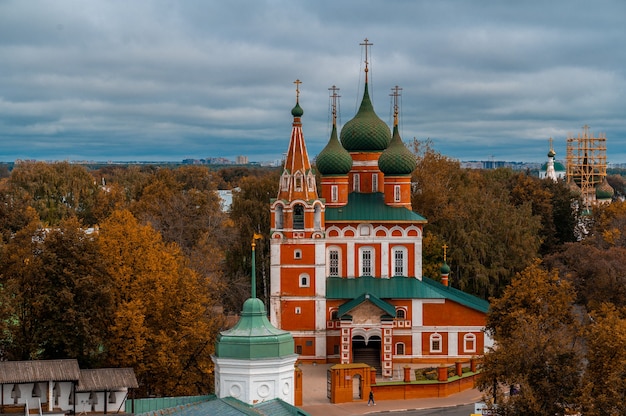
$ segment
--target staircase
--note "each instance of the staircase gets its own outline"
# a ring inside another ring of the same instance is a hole
[[[364,363],[376,369],[376,375],[381,377],[382,373],[382,369],[380,361],[380,350],[376,348],[369,348],[357,348],[353,350],[353,363]]]

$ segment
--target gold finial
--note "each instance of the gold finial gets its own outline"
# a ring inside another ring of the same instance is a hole
[[[444,244],[442,247],[444,251],[444,262],[446,262],[447,256],[447,248],[448,248],[447,244]]]
[[[367,84],[368,80],[368,46],[372,46],[373,44],[374,43],[369,43],[368,39],[366,37],[364,40],[364,43],[360,43],[361,46],[365,46],[365,81]]]
[[[296,84],[296,100],[298,104],[299,102],[299,86],[302,82],[298,79],[297,79],[292,83]]]
[[[389,94],[389,95],[393,97],[394,103],[394,126],[398,126],[398,97],[402,94],[399,92],[403,89],[396,85],[395,87],[391,89],[393,93]]]
[[[550,150],[553,151],[553,140],[551,136],[549,139]]]
[[[327,89],[332,92],[331,97],[332,101],[331,104],[332,120],[333,126],[336,125],[337,109],[337,98],[342,97],[336,93],[340,90],[340,89],[334,85],[330,88]]]

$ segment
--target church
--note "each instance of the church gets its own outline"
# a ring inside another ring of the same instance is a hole
[[[271,225],[270,320],[273,325],[293,334],[295,351],[303,362],[328,363],[366,363],[376,368],[380,376],[389,377],[401,366],[419,363],[445,363],[480,355],[491,343],[484,331],[489,302],[446,285],[450,267],[443,260],[440,281],[422,275],[422,239],[426,219],[414,211],[411,202],[411,175],[416,166],[415,155],[403,144],[398,127],[398,87],[395,88],[394,120],[392,130],[375,112],[369,94],[367,48],[370,44],[366,40],[364,93],[357,114],[337,132],[337,95],[333,86],[333,125],[328,145],[317,155],[315,167],[320,177],[319,191],[315,173],[307,152],[302,123],[304,111],[300,104],[299,80],[296,81],[296,103],[291,112],[293,119],[290,139],[276,198],[271,200]]]

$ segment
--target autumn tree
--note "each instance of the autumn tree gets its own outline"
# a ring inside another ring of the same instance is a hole
[[[561,275],[571,283],[577,292],[577,302],[590,310],[595,310],[600,303],[609,302],[619,307],[626,306],[626,274],[623,269],[626,262],[626,248],[620,247],[611,247],[607,249],[598,248],[585,242],[567,244],[561,251],[545,258],[545,265],[551,268],[559,270]]]
[[[17,233],[6,246],[2,258],[3,305],[8,305],[12,313],[8,330],[5,334],[5,352],[14,359],[44,359],[77,358],[82,365],[98,365],[99,349],[103,342],[105,323],[108,317],[109,293],[108,281],[100,265],[94,238],[86,233],[80,223],[74,216],[60,222],[59,226],[51,229],[42,229],[35,220]]]
[[[582,414],[590,416],[621,415],[626,415],[624,400],[626,396],[626,320],[624,316],[625,309],[621,307],[621,312],[613,305],[609,303],[603,303],[595,311],[591,313],[589,322],[585,329],[585,334],[587,350],[587,363],[582,383],[581,406]]]
[[[414,185],[412,196],[413,209],[426,217],[428,221],[426,231],[436,236],[438,243],[444,241],[448,247],[448,262],[451,268],[450,284],[463,290],[485,298],[499,295],[516,273],[522,270],[537,256],[541,240],[539,234],[541,224],[539,216],[533,214],[531,202],[516,204],[512,202],[508,184],[511,174],[510,170],[485,171],[462,169],[459,163],[436,152],[429,142],[414,141],[413,146],[418,162],[412,178]],[[424,268],[430,272],[440,268],[442,258],[434,258],[436,265],[427,257],[424,262]],[[429,253],[432,248],[425,247]]]
[[[158,232],[148,225],[142,225],[128,210],[114,212],[100,227],[99,246],[101,258],[114,287],[113,298],[114,313],[109,324],[109,333],[107,345],[107,361],[110,365],[134,367],[139,381],[141,394],[174,395],[205,394],[211,390],[211,378],[212,364],[210,358],[217,332],[221,324],[220,316],[213,312],[214,305],[210,303],[210,288],[200,276],[188,267],[179,247],[175,243],[165,244]]]
[[[44,223],[51,225],[57,225],[61,219],[76,215],[87,226],[95,223],[92,213],[94,198],[98,189],[93,177],[84,167],[66,162],[47,163],[39,162],[17,164],[12,171],[8,183],[11,188],[26,191],[31,200],[31,206],[37,211],[40,218]]]
[[[517,275],[500,299],[492,299],[486,327],[495,344],[484,356],[484,369],[479,378],[478,387],[489,396],[495,396],[499,414],[508,415],[520,414],[541,416],[546,415],[563,415],[567,406],[578,403],[577,399],[583,367],[583,343],[580,337],[580,327],[574,307],[575,294],[571,285],[565,280],[561,279],[556,271],[545,271],[537,261]],[[511,395],[507,401],[502,400],[502,388],[514,390],[517,394]]]

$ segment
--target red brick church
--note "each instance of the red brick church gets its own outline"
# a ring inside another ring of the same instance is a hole
[[[366,57],[364,94],[357,114],[343,126],[339,138],[336,122],[336,93],[333,92],[333,124],[329,142],[316,158],[316,166],[321,178],[321,196],[317,190],[316,177],[307,153],[302,124],[303,111],[299,102],[299,81],[296,81],[296,105],[292,110],[293,120],[291,136],[277,195],[271,202],[271,285],[270,318],[275,327],[292,332],[296,351],[303,361],[338,363],[366,362],[378,368],[381,375],[388,377],[399,364],[429,362],[449,362],[482,354],[489,341],[483,331],[489,304],[485,301],[422,275],[422,237],[426,219],[414,211],[411,202],[411,175],[416,166],[415,156],[405,146],[400,137],[398,126],[397,87],[393,131],[375,113],[368,91],[368,65]],[[448,265],[443,262],[442,281],[447,284]]]

